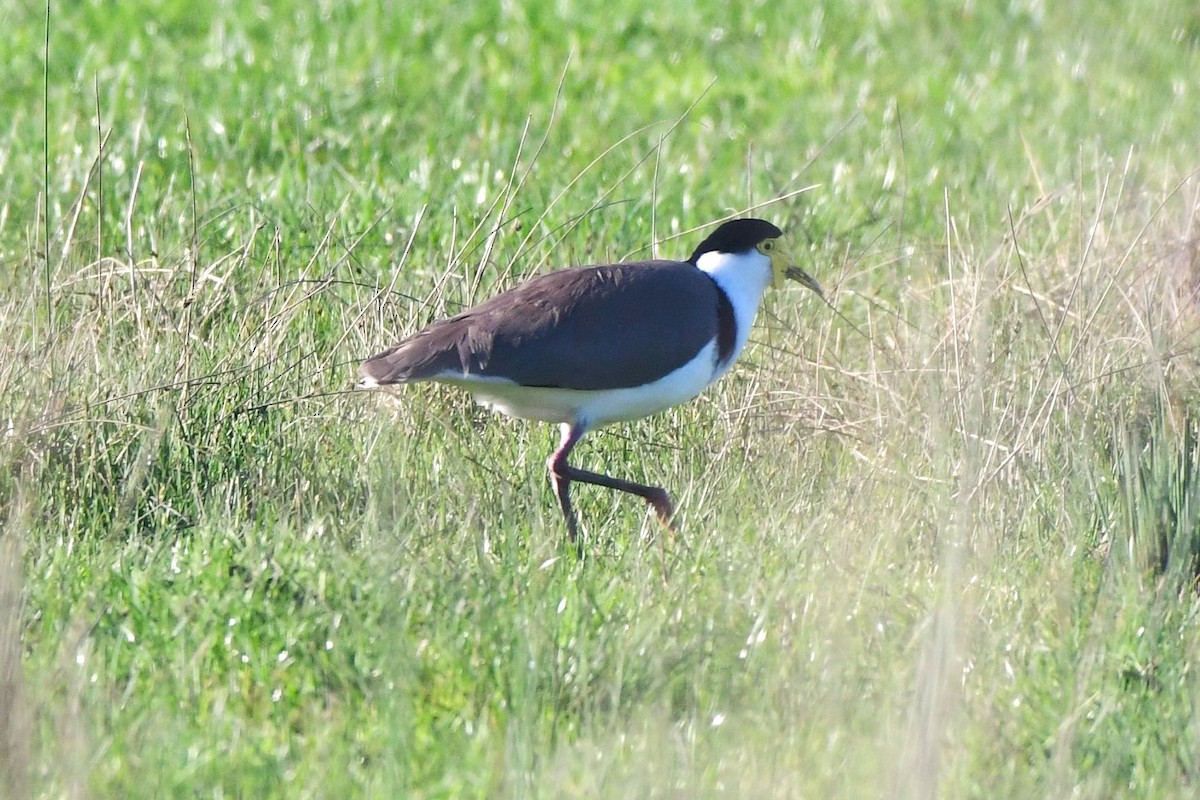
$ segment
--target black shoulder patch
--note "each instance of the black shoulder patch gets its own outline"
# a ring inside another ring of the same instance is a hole
[[[736,339],[737,327],[733,306],[725,291],[717,284],[717,323],[718,329],[717,342],[718,346],[717,361],[718,365],[723,366],[727,364],[732,355]]]

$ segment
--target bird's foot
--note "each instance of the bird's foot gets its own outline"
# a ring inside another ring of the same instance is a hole
[[[643,495],[645,499],[654,509],[660,523],[674,533],[675,527],[673,521],[674,507],[666,490],[656,487],[649,487],[647,492]]]

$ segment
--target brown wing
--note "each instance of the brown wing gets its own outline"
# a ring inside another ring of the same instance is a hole
[[[522,385],[586,390],[631,387],[646,384],[687,363],[720,332],[724,357],[725,324],[727,301],[713,280],[695,266],[683,262],[657,261],[566,269],[537,277],[447,320],[439,321],[363,363],[362,374],[380,384],[410,382],[456,374],[506,378]]]

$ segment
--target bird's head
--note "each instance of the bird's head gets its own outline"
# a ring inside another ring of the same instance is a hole
[[[777,288],[783,284],[784,279],[794,280],[824,298],[820,284],[810,275],[797,265],[797,260],[793,255],[787,238],[779,228],[767,221],[752,218],[731,220],[721,225],[699,245],[689,260],[695,264],[707,253],[743,254],[755,251],[769,259],[771,266],[771,285]]]

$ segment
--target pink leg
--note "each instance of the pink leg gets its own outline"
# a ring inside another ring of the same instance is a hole
[[[606,487],[640,496],[653,507],[661,523],[670,529],[673,507],[668,495],[664,489],[587,471],[571,466],[567,459],[572,449],[587,431],[586,425],[562,424],[562,438],[559,446],[547,462],[556,496],[559,501],[567,527],[570,541],[577,542],[578,538],[577,522],[569,498],[569,485],[572,480]]]

